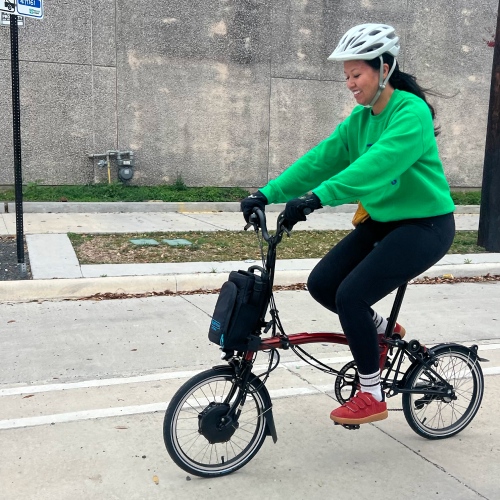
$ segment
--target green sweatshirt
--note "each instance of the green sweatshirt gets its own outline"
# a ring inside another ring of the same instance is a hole
[[[431,113],[426,103],[420,98],[408,92],[395,90],[388,104],[380,114],[374,116],[369,109],[357,105],[346,120],[338,125],[333,134],[303,156],[278,177],[260,190],[267,198],[269,203],[285,202],[313,190],[324,205],[337,206],[359,199],[373,220],[383,222],[443,215],[455,211],[448,184],[438,154]]]

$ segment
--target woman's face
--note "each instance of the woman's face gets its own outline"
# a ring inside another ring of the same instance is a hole
[[[379,86],[379,71],[377,71],[370,66],[363,60],[344,61],[344,71],[348,88],[353,94],[358,104],[363,105],[368,105],[374,97],[378,90]],[[387,75],[388,69],[388,65],[384,63],[384,79]]]

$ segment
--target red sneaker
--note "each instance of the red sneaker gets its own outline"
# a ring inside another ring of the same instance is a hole
[[[332,411],[330,415],[331,420],[340,424],[346,424],[355,425],[383,420],[388,417],[387,405],[385,401],[380,402],[375,399],[371,393],[358,391],[358,393],[342,406]]]
[[[405,328],[396,322],[393,333],[394,334],[392,335],[397,334],[399,335],[401,339],[405,337],[406,332]]]

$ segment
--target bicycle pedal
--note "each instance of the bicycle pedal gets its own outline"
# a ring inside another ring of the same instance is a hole
[[[360,425],[356,424],[341,424],[337,422],[334,422],[334,425],[340,425],[345,428],[349,430],[356,430],[360,429]]]

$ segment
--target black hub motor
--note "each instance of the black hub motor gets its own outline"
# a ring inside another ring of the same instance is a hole
[[[220,403],[212,402],[198,415],[199,423],[198,432],[204,436],[208,440],[210,444],[222,443],[230,440],[234,433],[238,429],[239,424],[231,418],[227,417],[230,407],[228,403]]]

